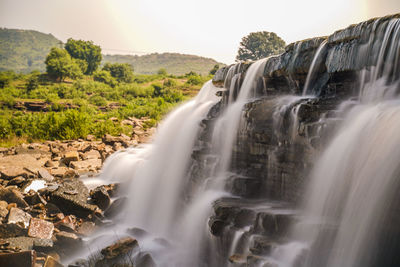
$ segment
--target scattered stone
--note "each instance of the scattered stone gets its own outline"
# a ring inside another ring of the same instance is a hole
[[[67,179],[80,177],[79,176],[79,174],[74,170],[68,169],[70,170],[68,170],[62,175],[63,179]]]
[[[95,158],[97,159],[90,159],[82,161],[72,162],[71,162],[70,166],[76,170],[87,170],[90,168],[96,169],[100,169],[102,164],[102,161],[103,160]]]
[[[60,214],[62,214],[62,212],[56,205],[51,203],[47,203],[45,206],[47,214],[50,216],[54,216]]]
[[[68,214],[73,214],[79,217],[84,218],[98,211],[98,207],[95,205],[88,204],[87,200],[89,196],[89,192],[85,185],[79,180],[66,180],[58,189],[50,194],[50,202],[54,204],[61,209],[63,213]],[[70,193],[74,192],[74,194]]]
[[[30,220],[32,217],[31,215],[25,212],[18,208],[11,208],[9,212],[8,220],[8,224],[17,224],[22,226],[26,229],[29,225]]]
[[[63,177],[64,173],[66,173],[69,169],[66,167],[59,167],[57,168],[51,169],[50,171],[51,175],[53,175],[55,177],[61,177],[59,178]]]
[[[21,225],[15,224],[0,224],[0,238],[10,238],[15,237],[24,236],[27,234],[27,230],[23,227]]]
[[[36,258],[36,252],[32,250],[28,251],[27,251],[12,253],[0,254],[0,266],[5,267],[15,267],[19,266],[24,267],[33,267],[35,266]]]
[[[51,256],[47,256],[47,257],[43,266],[44,267],[63,267],[63,265],[54,258]]]
[[[7,208],[8,204],[6,201],[1,200],[0,203],[0,216],[1,218],[5,218],[8,215],[9,211]]]
[[[0,199],[5,201],[9,203],[16,203],[18,207],[23,208],[29,207],[28,206],[28,205],[24,199],[22,193],[16,189],[10,188],[5,188],[1,186],[0,187]]]
[[[45,164],[44,165],[44,166],[49,168],[54,167],[55,167],[59,164],[55,164],[55,161],[47,160]]]
[[[67,232],[63,231],[61,231],[57,233],[56,232],[55,236],[57,240],[57,245],[64,247],[62,248],[75,247],[81,244],[82,240],[80,237],[79,237],[74,233]]]
[[[126,237],[119,240],[113,244],[101,250],[101,254],[103,255],[105,259],[114,259],[120,256],[126,255],[127,253],[131,252],[134,248],[138,247],[138,243],[137,240],[130,237]]]
[[[97,138],[93,135],[87,135],[86,140],[89,141],[95,141],[96,139]]]
[[[34,206],[32,205],[41,204],[46,205],[47,203],[45,199],[40,195],[39,194],[39,193],[32,190],[33,191],[29,191],[27,195],[25,195],[24,199],[28,204]]]
[[[20,176],[16,177],[10,180],[7,185],[9,186],[14,185],[21,186],[25,181],[26,183],[26,178],[22,177],[23,176]]]
[[[70,216],[66,216],[56,223],[53,225],[57,228],[62,231],[71,232],[75,232],[75,226],[76,220],[75,216],[69,215]]]
[[[100,159],[101,157],[100,153],[99,152],[99,151],[93,149],[93,150],[88,151],[83,154],[83,158],[86,159]]]
[[[54,229],[54,227],[53,223],[44,220],[33,218],[32,218],[30,222],[29,228],[28,231],[28,236],[33,237],[35,237],[45,239],[51,239]]]
[[[99,186],[90,192],[90,195],[94,202],[100,209],[105,210],[110,206],[110,201],[111,203],[110,197],[105,187],[103,186]]]
[[[33,249],[37,251],[44,252],[46,252],[53,248],[53,246],[54,244],[52,239],[47,239],[35,238],[33,242]]]
[[[51,182],[55,179],[54,178],[46,169],[40,169],[38,172],[39,177],[43,179],[47,182]]]
[[[68,165],[70,162],[75,161],[79,161],[79,153],[76,151],[65,152],[63,159],[63,162]]]

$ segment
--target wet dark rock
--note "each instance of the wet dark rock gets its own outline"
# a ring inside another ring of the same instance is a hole
[[[28,204],[32,206],[37,204],[41,204],[46,205],[47,203],[47,201],[40,195],[37,192],[31,191],[26,195],[25,195],[24,199]]]
[[[113,244],[101,250],[101,254],[103,255],[105,259],[109,260],[114,259],[118,257],[124,256],[129,253],[134,249],[138,247],[138,243],[137,240],[130,237],[126,237],[119,240]]]
[[[146,231],[140,228],[135,228],[137,227],[133,228],[127,229],[127,233],[131,235],[136,238],[142,238],[150,234]]]
[[[273,249],[277,247],[277,244],[272,241],[268,238],[263,236],[258,236],[254,238],[252,246],[251,245],[250,250],[253,254],[258,255],[267,255],[271,253]]]
[[[55,191],[50,194],[50,198],[49,202],[55,204],[63,213],[68,214],[73,214],[79,217],[84,218],[94,213],[98,210],[97,206],[86,203],[89,196],[89,191],[81,181],[73,179],[75,180],[67,180]]]
[[[88,236],[93,233],[96,229],[96,227],[95,223],[91,222],[84,222],[78,227],[77,232],[78,234],[84,236]]]
[[[126,197],[122,197],[113,201],[109,208],[104,212],[104,215],[109,218],[113,217],[120,213],[123,209],[123,208],[127,201],[127,199]]]
[[[100,208],[100,209],[105,210],[110,206],[110,201],[111,203],[110,197],[105,187],[103,186],[99,186],[90,192],[90,195],[95,204]]]
[[[36,252],[32,250],[30,251],[26,251],[14,253],[0,254],[0,266],[5,267],[15,267],[19,266],[24,267],[35,267],[36,259]]]
[[[27,228],[26,230],[23,226],[16,224],[0,224],[0,238],[8,238],[12,237],[25,236],[27,233]]]
[[[78,247],[75,247],[81,245],[82,241],[82,239],[75,234],[70,232],[61,231],[57,233],[56,232],[55,236],[57,240],[57,245],[62,247],[65,248],[71,247],[76,248]]]
[[[149,253],[141,252],[140,252],[135,261],[135,266],[138,267],[155,267],[157,266],[154,261],[150,254]]]

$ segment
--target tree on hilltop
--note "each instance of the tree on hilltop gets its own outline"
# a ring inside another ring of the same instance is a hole
[[[246,36],[242,38],[236,58],[237,61],[256,60],[267,57],[271,55],[278,54],[284,51],[285,43],[277,34],[273,32],[262,31],[260,32],[253,32]]]
[[[80,63],[73,59],[66,50],[61,48],[53,47],[50,52],[47,56],[45,62],[46,66],[46,70],[49,76],[60,81],[64,81],[68,77],[74,79],[82,76],[82,71]]]
[[[101,49],[99,45],[94,45],[92,41],[75,40],[70,37],[65,45],[66,52],[67,50],[71,57],[77,59],[85,61],[87,65],[86,69],[83,74],[91,75],[97,69],[101,62],[102,58]]]

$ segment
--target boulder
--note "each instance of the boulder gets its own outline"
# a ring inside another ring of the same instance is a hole
[[[22,194],[19,190],[12,188],[5,188],[1,186],[0,187],[0,200],[6,201],[8,203],[16,203],[18,207],[23,208],[29,207],[28,206],[28,205],[24,199]]]
[[[27,230],[22,226],[17,224],[0,224],[0,238],[8,238],[15,237],[24,236],[27,234]]]
[[[27,251],[12,253],[0,254],[0,266],[5,267],[15,267],[19,266],[24,267],[35,267],[36,259],[36,252],[32,250],[28,251]]]
[[[83,170],[96,169],[100,169],[102,165],[102,160],[99,158],[95,158],[97,159],[89,159],[81,161],[71,162],[70,166],[76,170]]]
[[[155,267],[157,266],[153,259],[149,253],[141,252],[140,252],[135,261],[135,267]]]
[[[27,228],[29,226],[30,220],[32,217],[31,215],[25,212],[18,208],[14,208],[14,207],[10,209],[8,217],[8,224],[17,224],[23,227],[23,228]]]
[[[47,182],[51,182],[55,179],[54,178],[46,169],[43,168],[39,170],[38,171],[39,178],[41,178],[45,180]]]
[[[126,197],[122,197],[113,201],[109,208],[104,212],[104,214],[105,216],[110,218],[115,216],[124,209],[123,208],[123,207],[126,203],[127,199]]]
[[[82,239],[75,234],[73,233],[62,231],[61,231],[57,233],[56,232],[55,236],[57,240],[57,245],[58,245],[65,248],[72,247],[76,246],[81,244],[82,240]]]
[[[110,197],[105,187],[103,186],[99,186],[90,192],[90,195],[95,204],[100,208],[100,209],[105,210],[110,206],[110,201],[111,203]]]
[[[77,180],[66,180],[58,189],[51,193],[49,201],[57,206],[63,213],[68,214],[73,214],[79,217],[85,218],[91,214],[98,211],[98,206],[89,204],[88,205],[87,200],[89,196],[89,192],[85,185],[81,181]]]
[[[30,223],[28,231],[28,236],[33,237],[35,237],[43,239],[51,239],[54,230],[54,226],[53,223],[44,220],[33,218],[30,221]]]
[[[70,152],[66,152],[63,157],[63,162],[68,165],[70,162],[75,161],[79,161],[79,153],[76,151],[68,151]]]
[[[101,250],[101,254],[105,257],[104,258],[108,260],[117,258],[118,257],[124,256],[129,253],[134,249],[138,247],[138,243],[137,240],[130,237],[126,237],[119,240],[113,244]]]

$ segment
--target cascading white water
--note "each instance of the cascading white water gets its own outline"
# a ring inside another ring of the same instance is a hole
[[[324,54],[326,50],[327,45],[327,41],[325,39],[320,45],[315,54],[309,69],[306,80],[305,85],[304,84],[302,95],[304,96],[308,94],[310,90],[310,86],[315,82],[316,70],[323,61],[324,63]]]
[[[311,176],[310,184],[306,193],[305,212],[303,219],[294,226],[292,236],[295,241],[277,248],[272,254],[272,258],[280,267],[299,266],[326,266],[330,267],[375,266],[396,266],[397,260],[395,255],[390,255],[391,258],[385,259],[383,250],[397,245],[396,240],[390,240],[390,236],[385,236],[383,232],[390,222],[390,212],[393,212],[393,206],[398,200],[396,196],[400,185],[400,123],[400,100],[398,96],[400,85],[399,74],[400,52],[400,19],[392,19],[387,24],[377,58],[376,65],[369,70],[363,70],[359,103],[349,110],[335,136],[316,164]],[[372,49],[365,49],[368,53],[361,56],[373,58]],[[382,242],[389,244],[388,248],[379,247]],[[370,40],[369,45],[373,44],[375,40]],[[370,38],[376,38],[373,33]]]

